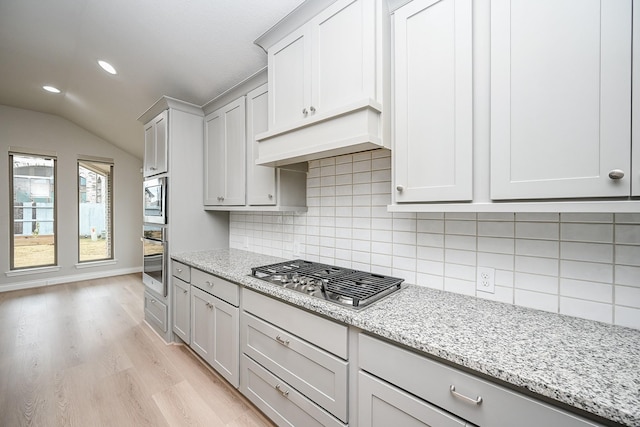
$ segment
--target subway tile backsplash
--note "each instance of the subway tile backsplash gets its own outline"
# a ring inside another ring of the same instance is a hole
[[[385,207],[391,203],[391,159],[388,151],[378,150],[310,162],[307,183],[308,213],[231,212],[230,247],[287,258],[295,257],[401,277],[410,283],[478,297],[640,329],[640,214],[580,213],[389,213]],[[479,266],[496,268],[494,294],[475,291],[476,270]]]

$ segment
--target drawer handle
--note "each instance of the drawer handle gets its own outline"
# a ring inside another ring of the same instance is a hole
[[[214,283],[210,281],[206,281],[205,283],[210,287],[213,287],[214,285]]]
[[[182,273],[183,271],[183,269],[179,268],[176,269],[178,273]]]
[[[155,304],[156,302],[156,300],[155,299],[151,299],[151,303]]]
[[[278,335],[279,336],[276,336],[275,340],[281,344],[287,346],[290,344],[290,341],[282,338]]]
[[[275,388],[282,396],[287,397],[289,393],[289,391],[286,391],[281,388],[280,384],[277,384],[275,387]]]
[[[475,405],[480,405],[482,402],[482,398],[483,397],[479,396],[475,399],[466,396],[456,391],[454,385],[450,385],[450,392],[456,397],[462,400]]]

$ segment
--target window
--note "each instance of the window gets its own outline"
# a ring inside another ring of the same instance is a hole
[[[10,270],[57,265],[56,226],[56,186],[56,158],[52,156],[46,156],[9,152],[10,192],[10,221],[12,228],[10,243]]]
[[[94,261],[113,259],[113,250],[112,191],[113,162],[108,160],[80,159],[78,163],[78,230],[79,246],[78,259],[79,263]]]

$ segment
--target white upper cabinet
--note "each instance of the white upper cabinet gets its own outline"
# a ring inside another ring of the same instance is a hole
[[[267,130],[268,126],[268,96],[267,85],[265,84],[246,94],[247,124],[247,205],[275,205],[277,197],[276,190],[276,169],[271,167],[256,165],[255,162],[258,156],[258,144],[255,138],[256,134]]]
[[[205,106],[205,135],[204,142],[205,164],[205,188],[204,209],[223,211],[306,211],[306,180],[308,165],[304,163],[277,168],[255,164],[258,157],[258,143],[255,135],[268,129],[268,98],[267,72],[266,67],[225,92]]]
[[[245,128],[245,97],[243,96],[206,116],[205,121],[205,134],[204,155],[205,159],[204,200],[204,205],[245,205],[245,167],[246,163],[245,150],[246,143]]]
[[[384,90],[389,86],[382,78],[388,65],[388,12],[384,0],[338,0],[332,3],[325,0],[305,3],[256,42],[268,51],[269,122],[267,131],[258,135],[259,147],[258,164],[280,166],[325,157],[390,146],[383,114]],[[331,3],[320,10],[316,10],[327,3]]]
[[[144,151],[143,174],[146,177],[168,172],[167,149],[167,142],[168,138],[167,125],[168,111],[165,110],[150,121],[144,125]]]
[[[268,64],[269,69],[268,92],[274,94],[269,97],[270,104],[268,109],[269,123],[267,129],[263,129],[262,133],[267,130],[286,126],[303,119],[309,114],[309,108],[311,104],[311,81],[310,77],[311,67],[310,41],[309,28],[304,26],[281,41],[268,52]]]
[[[630,196],[632,175],[630,158],[631,146],[631,31],[632,17],[631,0],[492,0],[491,5],[491,199],[538,199]]]
[[[374,2],[363,0],[339,0],[308,23],[286,37],[268,51],[270,108],[269,112],[270,122],[269,130],[294,125],[299,122],[367,98],[376,99],[375,88],[375,61]]]
[[[395,201],[400,202],[469,201],[473,196],[473,128],[472,57],[472,3],[467,0],[415,0],[395,12],[394,21],[395,27],[393,56],[395,101],[394,124],[394,165]]]

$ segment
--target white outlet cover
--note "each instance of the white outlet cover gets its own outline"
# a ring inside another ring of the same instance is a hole
[[[477,291],[494,294],[495,292],[495,269],[490,267],[477,267],[477,274],[476,287]]]

